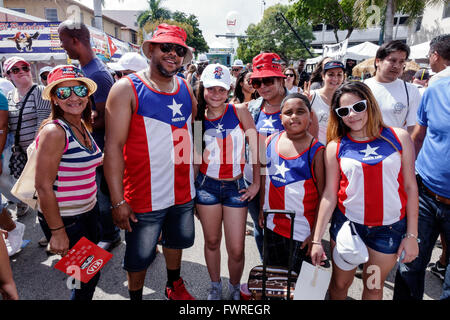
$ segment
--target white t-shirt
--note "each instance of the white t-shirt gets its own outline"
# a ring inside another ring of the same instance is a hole
[[[8,80],[3,78],[0,78],[0,89],[3,93],[5,96],[16,87]]]
[[[382,114],[384,123],[388,126],[393,127],[399,127],[405,129],[410,126],[414,126],[416,122],[416,114],[421,99],[421,95],[418,89],[410,83],[406,83],[406,90],[404,81],[399,79],[389,83],[382,83],[375,80],[375,77],[365,80],[364,82],[371,90],[378,103]]]
[[[319,126],[319,130],[318,139],[322,144],[326,145],[326,134],[328,122],[329,117],[330,107],[321,97],[318,90],[314,90],[310,93],[312,94],[311,107],[318,119]]]

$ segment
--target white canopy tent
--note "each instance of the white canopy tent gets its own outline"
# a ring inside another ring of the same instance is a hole
[[[410,54],[409,58],[412,60],[416,60],[427,59],[427,54],[429,53],[430,47],[430,41],[428,41],[423,43],[415,45],[410,47]]]
[[[377,51],[379,46],[370,42],[365,42],[358,45],[353,46],[348,48],[342,60],[351,59],[359,61],[374,57],[375,57]],[[317,57],[306,60],[306,64],[315,64],[319,62],[323,57],[322,55]]]

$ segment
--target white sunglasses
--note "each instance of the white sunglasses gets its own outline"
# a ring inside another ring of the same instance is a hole
[[[349,106],[343,106],[335,109],[335,111],[339,117],[343,118],[344,117],[348,116],[350,113],[350,109],[354,111],[355,113],[359,113],[364,112],[367,108],[367,101],[365,100],[361,100]]]

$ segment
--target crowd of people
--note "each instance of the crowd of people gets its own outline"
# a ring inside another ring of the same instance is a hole
[[[194,216],[200,220],[204,237],[204,256],[210,280],[208,300],[222,300],[220,248],[223,229],[229,270],[228,299],[239,300],[245,260],[246,223],[249,212],[254,224],[254,239],[261,258],[267,254],[267,264],[287,267],[292,255],[293,269],[298,274],[304,261],[321,266],[328,260],[322,239],[329,224],[332,276],[329,288],[329,299],[345,299],[356,272],[361,267],[364,286],[362,299],[382,299],[384,280],[398,262],[394,291],[394,300],[423,299],[425,272],[439,234],[443,248],[441,258],[435,263],[434,271],[443,281],[442,299],[450,298],[449,254],[445,239],[450,239],[450,195],[449,191],[450,171],[446,163],[449,152],[450,94],[450,34],[437,36],[430,42],[429,61],[433,76],[426,70],[418,70],[410,84],[400,79],[410,52],[408,46],[399,40],[382,44],[375,56],[375,76],[361,82],[347,78],[348,68],[340,61],[325,57],[310,76],[304,69],[305,59],[300,59],[294,67],[283,61],[276,52],[263,52],[254,57],[250,65],[236,59],[230,69],[200,54],[195,65],[192,51],[186,44],[186,32],[176,25],[160,24],[151,37],[141,45],[144,57],[137,53],[127,53],[116,63],[106,65],[97,58],[90,45],[90,33],[84,24],[65,21],[58,28],[61,44],[70,58],[78,60],[81,68],[67,64],[44,68],[38,73],[43,85],[33,84],[29,61],[19,57],[11,57],[4,62],[3,69],[12,86],[0,95],[0,150],[2,154],[0,192],[10,203],[1,204],[0,227],[4,241],[0,241],[0,291],[4,299],[19,299],[8,257],[19,250],[26,225],[11,218],[8,207],[14,202],[19,217],[32,210],[9,192],[27,163],[26,150],[30,145],[36,149],[35,186],[38,198],[37,214],[43,234],[40,244],[47,247],[50,254],[65,255],[83,236],[109,251],[121,242],[120,230],[125,230],[126,247],[123,262],[130,300],[142,300],[147,270],[156,257],[158,243],[162,244],[167,276],[165,295],[169,300],[194,300],[181,276],[182,251],[195,243]],[[72,290],[72,300],[91,300],[100,277],[99,271],[90,281]],[[295,212],[295,219],[282,215],[263,217],[266,210],[287,210]],[[351,242],[341,243],[346,229],[363,244],[355,248]],[[374,266],[378,271],[378,285],[368,285]],[[291,225],[293,229],[293,252],[289,246]],[[263,236],[268,246],[263,249]]]

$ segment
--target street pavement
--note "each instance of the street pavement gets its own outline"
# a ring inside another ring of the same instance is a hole
[[[36,212],[30,212],[25,216],[17,219],[26,225],[24,239],[31,240],[29,244],[10,259],[15,281],[20,299],[25,300],[67,300],[70,296],[70,291],[67,286],[68,276],[60,271],[53,268],[61,257],[56,255],[47,255],[44,248],[38,246],[38,241],[43,235],[36,217]],[[202,229],[199,221],[195,218],[195,230],[196,236],[194,246],[183,251],[181,274],[189,291],[198,299],[206,299],[210,281],[204,258],[203,247],[204,243]],[[94,296],[94,300],[129,300],[126,275],[121,265],[125,249],[125,242],[118,246],[112,250],[113,257],[101,271],[101,277]],[[164,258],[162,254],[158,253],[156,258],[148,270],[143,295],[144,300],[160,300],[165,299],[164,292],[166,277]],[[250,269],[254,266],[260,264],[259,256],[253,236],[247,236],[245,247],[245,265],[241,283],[246,283]],[[442,282],[435,276],[430,273],[428,268],[426,275],[424,300],[438,300],[442,291]],[[221,267],[223,287],[223,297],[227,298],[228,280],[227,258],[224,240],[222,240],[221,253],[222,251]],[[348,293],[348,299],[360,300],[362,293],[362,280],[356,277]],[[395,268],[391,272],[384,286],[384,300],[392,300]],[[432,257],[431,262],[435,262],[439,257],[441,250],[435,247]],[[253,231],[253,223],[248,215],[247,228]],[[327,231],[324,240],[324,244],[327,248],[329,236]],[[17,218],[13,210],[13,219]],[[331,271],[331,267],[325,270]],[[331,257],[328,251],[327,256]],[[124,235],[122,230],[122,240]]]

